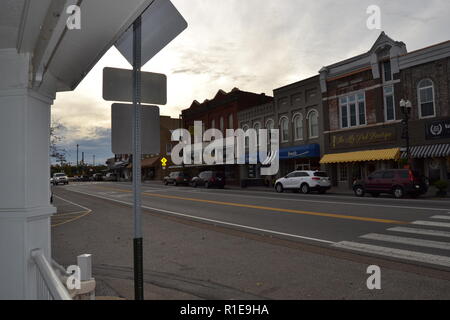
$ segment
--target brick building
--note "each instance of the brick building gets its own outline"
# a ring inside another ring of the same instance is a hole
[[[397,93],[401,90],[399,60],[401,56],[407,53],[406,46],[403,42],[394,41],[383,32],[369,51],[361,55],[325,67],[320,70],[320,79],[323,99],[324,117],[325,154],[320,163],[326,166],[335,186],[350,187],[354,179],[360,179],[366,177],[375,170],[397,167],[401,144],[401,113],[398,107],[401,97]]]
[[[412,101],[412,108],[410,126],[411,155],[413,168],[428,177],[432,183],[437,180],[448,180],[450,176],[450,70],[450,41],[442,43],[406,54],[399,59],[401,84],[400,93],[401,98]],[[406,152],[403,152],[402,157],[406,158]]]
[[[272,102],[274,98],[261,94],[246,92],[235,88],[228,93],[220,89],[212,100],[205,100],[202,104],[195,100],[190,107],[191,108],[182,111],[182,116],[184,128],[188,129],[193,134],[194,121],[202,121],[204,126],[204,130],[215,128],[221,130],[224,135],[226,129],[238,129],[238,112],[259,105]],[[225,172],[227,183],[232,184],[240,184],[240,171],[238,165],[223,165],[214,167],[202,166],[189,166],[190,175],[197,175],[199,172],[207,170],[215,170]]]
[[[320,161],[326,166],[335,186],[350,187],[354,179],[365,178],[375,170],[403,167],[406,163],[400,159],[406,157],[406,142],[403,129],[404,114],[400,107],[400,100],[410,100],[412,104],[410,127],[411,160],[412,168],[429,177],[431,181],[448,178],[450,149],[449,72],[450,41],[408,53],[404,43],[392,40],[383,32],[368,52],[323,68],[320,72],[320,78],[324,111],[325,156]]]

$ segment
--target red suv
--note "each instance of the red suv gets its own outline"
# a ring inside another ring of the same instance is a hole
[[[373,197],[377,197],[382,193],[392,194],[397,198],[402,198],[407,194],[413,197],[417,197],[427,192],[429,185],[426,178],[420,175],[416,172],[408,169],[396,169],[392,170],[385,170],[377,171],[372,174],[365,180],[355,181],[353,187],[356,196],[363,197],[367,193],[371,194]]]

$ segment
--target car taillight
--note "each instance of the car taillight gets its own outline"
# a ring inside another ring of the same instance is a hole
[[[312,180],[319,181],[320,181],[320,178],[317,177],[313,177]]]

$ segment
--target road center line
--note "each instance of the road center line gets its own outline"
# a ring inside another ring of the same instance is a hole
[[[183,197],[149,193],[143,193],[143,195],[157,198],[178,200],[202,203],[212,204],[217,205],[237,207],[262,210],[267,211],[299,214],[306,215],[317,216],[340,219],[380,223],[389,224],[408,224],[408,222],[393,220],[363,217],[329,213],[316,212],[288,209],[269,207],[253,205],[219,201],[194,198],[189,198]],[[116,190],[122,192],[127,193],[131,193],[131,190],[120,189],[101,187],[96,187],[96,188]]]
[[[173,215],[192,219],[202,221],[229,226],[256,231],[272,234],[285,236],[300,239],[314,241],[333,245],[337,243],[336,242],[320,239],[302,236],[280,232],[272,230],[263,229],[249,226],[242,225],[221,221],[205,218],[180,213],[167,210],[150,207],[146,206],[141,207],[147,210],[169,214]],[[130,206],[132,206],[132,203],[110,198],[105,197],[76,190],[71,189],[72,192],[74,192],[106,200]]]

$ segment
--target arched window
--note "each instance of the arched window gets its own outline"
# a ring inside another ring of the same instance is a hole
[[[280,120],[281,142],[288,142],[289,140],[289,121],[287,117],[282,117]]]
[[[298,113],[293,116],[294,135],[294,139],[297,141],[303,140],[303,115],[299,113]]]
[[[257,121],[254,125],[254,127],[253,127],[257,133],[258,133],[261,128],[261,124],[258,122]]]
[[[317,111],[316,110],[312,110],[308,113],[308,117],[307,117],[309,125],[309,137],[312,138],[318,138],[319,136],[319,115]]]
[[[418,90],[419,112],[419,118],[430,118],[436,116],[435,104],[434,93],[434,86],[433,82],[429,79],[425,79],[420,81],[418,85]]]
[[[243,125],[242,128],[242,129],[245,133],[249,128],[249,126],[247,125]]]
[[[271,145],[271,141],[272,135],[271,130],[275,128],[274,121],[271,119],[270,119],[266,121],[266,125],[265,126],[267,130],[267,141],[268,145]]]
[[[211,122],[211,128],[215,129],[216,125],[215,123],[215,119],[214,118]]]

